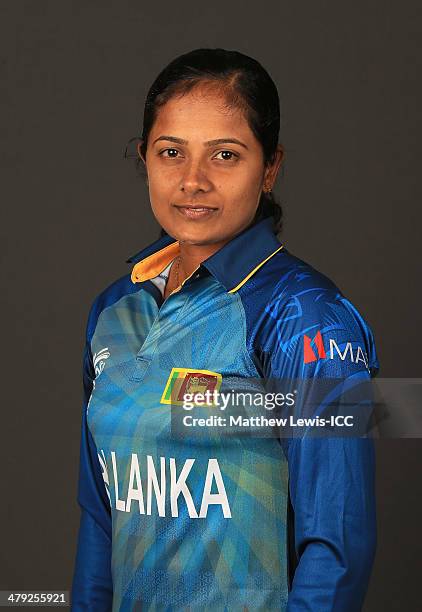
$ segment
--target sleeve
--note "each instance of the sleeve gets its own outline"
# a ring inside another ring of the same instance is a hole
[[[287,612],[356,612],[361,610],[368,585],[376,549],[375,456],[373,439],[367,436],[291,436],[281,441],[288,462],[289,478],[289,506],[292,510],[293,517],[288,527],[289,563],[294,559],[295,567],[291,580]],[[349,384],[354,380],[371,378],[379,369],[372,332],[353,305],[344,297],[325,300],[322,292],[310,292],[306,295],[296,297],[276,317],[268,362],[271,376],[286,379],[337,379]],[[321,413],[321,394],[319,389],[311,403]],[[312,396],[313,383],[306,388]]]
[[[71,610],[75,612],[85,611],[94,612],[106,612],[112,609],[111,543],[111,516],[110,505],[107,491],[105,487],[96,447],[87,422],[87,408],[93,385],[94,376],[90,346],[87,340],[83,357],[83,382],[84,394],[80,448],[80,456],[78,490],[78,501],[81,511],[78,537],[71,594]]]

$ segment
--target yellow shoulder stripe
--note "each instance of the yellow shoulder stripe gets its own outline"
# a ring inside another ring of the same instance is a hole
[[[283,248],[284,245],[282,245],[279,247],[265,259],[256,266],[239,284],[233,288],[228,291],[228,293],[231,293],[237,291],[254,273],[263,265],[274,255]]]

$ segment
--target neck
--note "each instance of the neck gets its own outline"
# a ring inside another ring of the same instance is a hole
[[[224,241],[207,245],[195,245],[182,242],[180,244],[180,282],[189,276],[198,268],[202,261],[203,261],[215,253],[225,244],[230,240],[228,239]]]

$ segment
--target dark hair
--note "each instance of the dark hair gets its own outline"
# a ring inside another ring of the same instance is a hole
[[[271,163],[274,159],[278,143],[280,127],[280,103],[276,86],[266,70],[254,59],[235,50],[199,48],[179,56],[169,63],[156,78],[149,91],[145,103],[142,136],[133,138],[130,142],[142,140],[139,147],[144,159],[146,155],[149,134],[157,115],[159,108],[175,95],[182,95],[189,92],[197,85],[216,85],[221,87],[221,92],[228,104],[242,110],[252,131],[262,146],[265,165]],[[273,217],[273,231],[279,233],[282,227],[282,207],[274,198],[272,193],[262,193],[253,223],[268,217]],[[142,163],[140,158],[137,154],[137,168]],[[160,236],[167,235],[162,228]],[[129,158],[127,146],[125,156]]]

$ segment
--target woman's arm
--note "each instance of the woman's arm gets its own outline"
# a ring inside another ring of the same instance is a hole
[[[111,544],[111,520],[110,505],[101,470],[96,447],[87,423],[87,406],[92,389],[94,376],[91,353],[89,343],[86,342],[83,359],[83,376],[84,398],[83,402],[78,493],[78,500],[81,510],[80,524],[71,595],[71,610],[75,612],[83,611],[98,612],[105,612],[112,609]]]
[[[357,612],[361,609],[368,585],[376,549],[375,455],[373,439],[366,437],[348,436],[335,428],[330,434],[317,437],[311,433],[305,437],[297,435],[280,439],[289,464],[289,489],[293,512],[294,557],[296,566],[287,605],[287,612]],[[303,391],[307,392],[306,413],[298,416],[326,416],[322,399],[331,392],[329,413],[350,414],[355,413],[366,419],[373,408],[370,403],[342,405],[342,389],[368,382],[378,366],[372,332],[353,305],[344,297],[321,291],[305,291],[292,297],[288,304],[276,304],[272,311],[273,329],[268,347],[267,375],[287,381],[303,381]]]
[[[294,514],[294,527],[295,549],[298,561],[287,606],[288,612],[308,611],[313,612],[357,612],[361,610],[368,584],[376,549],[376,517],[374,482],[374,454],[373,441],[368,438],[328,438],[291,439],[288,452],[290,492]]]

